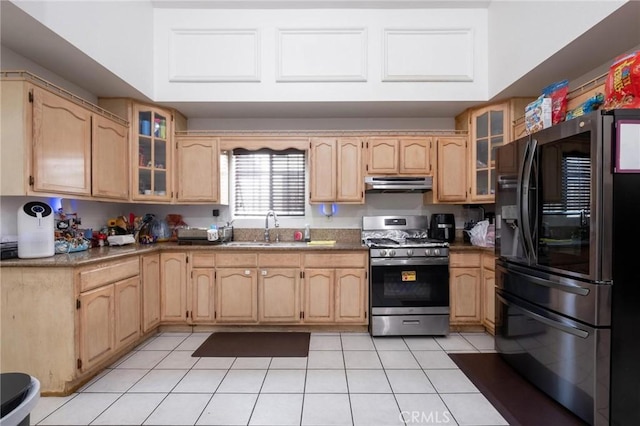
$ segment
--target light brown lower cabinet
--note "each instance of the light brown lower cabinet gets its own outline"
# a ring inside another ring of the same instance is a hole
[[[451,311],[450,322],[452,326],[472,326],[474,330],[482,326],[489,333],[494,334],[495,330],[495,258],[494,254],[483,249],[473,250],[466,250],[462,252],[450,252],[450,307]]]
[[[136,255],[120,261],[110,261],[91,266],[78,268],[76,275],[80,291],[76,304],[79,328],[79,345],[78,369],[83,372],[89,371],[100,363],[125,347],[136,342],[140,335],[141,324],[140,303],[140,261]]]
[[[483,304],[483,324],[486,330],[491,334],[495,334],[495,295],[496,291],[495,286],[495,256],[492,254],[483,254],[482,286]]]
[[[298,322],[301,320],[300,297],[300,268],[266,268],[259,268],[258,277],[258,318],[261,323],[287,323]]]
[[[335,294],[335,269],[326,269],[310,268],[304,270],[303,295],[304,323],[330,323],[334,322]]]
[[[303,322],[308,323],[329,323],[342,324],[346,323],[363,325],[368,323],[368,289],[367,280],[368,252],[336,252],[334,253],[310,253],[304,255],[303,312]]]
[[[115,311],[114,315],[115,329],[115,351],[121,348],[136,341],[140,335],[141,324],[140,305],[140,277],[136,276],[114,284],[114,301]]]
[[[115,302],[114,285],[109,285],[82,293],[79,298],[79,320],[80,327],[79,344],[80,350],[78,368],[84,371],[90,370],[101,361],[112,355],[115,347],[115,312],[114,308]]]
[[[190,302],[189,319],[191,323],[210,323],[215,321],[215,270],[211,268],[193,268],[191,274],[190,289],[189,294]]]
[[[161,321],[175,323],[186,323],[187,317],[187,254],[183,252],[164,252],[160,254],[160,271],[161,295],[160,299],[161,303],[160,307]]]
[[[477,252],[469,253],[450,253],[450,321],[451,325],[481,325],[482,318],[481,307],[481,253]]]
[[[216,310],[218,322],[237,323],[250,323],[258,321],[257,304],[257,288],[258,284],[256,268],[247,267],[243,268],[217,268],[216,273]]]
[[[141,280],[142,306],[142,332],[145,333],[156,327],[160,322],[160,254],[141,255],[141,272],[142,276]]]

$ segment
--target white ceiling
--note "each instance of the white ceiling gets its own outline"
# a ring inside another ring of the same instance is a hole
[[[9,1],[1,0],[0,5],[0,42],[6,47],[97,96],[114,97],[124,96],[150,101],[145,95],[115,75],[43,25]],[[495,96],[493,100],[514,96],[537,96],[539,90],[550,82],[567,78],[574,79],[611,60],[611,55],[629,50],[640,44],[640,1],[631,1],[622,7],[509,87]],[[176,108],[189,118],[256,118],[393,117],[452,117],[476,102],[346,102],[244,103],[162,102],[166,106]],[[153,7],[223,8],[260,7],[388,7],[488,7],[491,1],[445,1],[411,0],[364,1],[354,0],[333,1],[311,0],[223,0],[205,1],[153,0]],[[536,31],[544,31],[544,23],[532,23],[523,30],[530,32],[534,43]],[[526,45],[521,53],[526,56]]]

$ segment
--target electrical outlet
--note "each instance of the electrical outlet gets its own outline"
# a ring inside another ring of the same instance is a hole
[[[220,209],[213,209],[212,212],[213,217],[218,217],[220,213],[219,210]]]

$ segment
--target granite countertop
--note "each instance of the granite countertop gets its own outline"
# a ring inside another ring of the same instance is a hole
[[[450,243],[450,251],[481,251],[485,253],[495,253],[495,247],[484,247],[472,245],[471,243],[465,242],[461,240],[456,239],[454,242]]]
[[[332,245],[308,245],[303,242],[283,242],[266,245],[261,242],[241,242],[242,245],[224,244],[185,245],[174,242],[166,242],[147,245],[134,244],[122,246],[112,246],[93,248],[85,251],[66,254],[57,254],[51,257],[27,259],[8,259],[0,261],[0,267],[73,267],[87,264],[114,260],[130,256],[165,251],[212,251],[219,252],[242,251],[296,251],[303,250],[307,251],[354,250],[369,250],[366,246],[360,243],[338,242]]]

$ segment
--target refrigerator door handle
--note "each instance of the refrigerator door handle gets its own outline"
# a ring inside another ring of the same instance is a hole
[[[526,278],[530,282],[534,284],[556,289],[578,295],[582,296],[586,296],[590,293],[590,289],[575,285],[561,282],[564,280],[554,281],[548,280],[525,273],[517,271],[515,267],[510,266],[508,271],[500,266],[496,266],[500,269],[506,273],[508,273]]]
[[[523,181],[526,168],[526,165],[529,154],[530,140],[525,145],[524,150],[523,161],[519,171],[518,170],[517,191],[517,219],[518,223],[517,230],[519,239],[522,243],[524,254],[528,261],[530,260],[529,248],[525,239],[523,218],[525,213],[523,209]]]
[[[585,339],[589,337],[589,333],[581,329],[574,327],[569,326],[545,317],[544,316],[533,312],[526,309],[520,305],[517,305],[520,310],[527,316],[535,320],[543,323],[551,327],[559,330],[573,335],[580,338]],[[503,303],[508,306],[512,304],[510,302],[500,295],[496,293],[496,297]]]
[[[536,256],[535,249],[532,237],[532,231],[530,213],[532,207],[529,202],[529,193],[531,189],[531,175],[535,158],[535,154],[537,146],[537,139],[532,138],[529,144],[529,155],[527,160],[525,157],[524,171],[523,176],[521,206],[523,223],[522,224],[525,239],[525,243],[528,248],[529,258],[530,262],[536,260]]]

